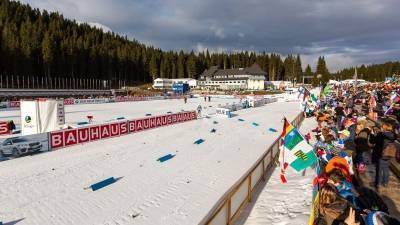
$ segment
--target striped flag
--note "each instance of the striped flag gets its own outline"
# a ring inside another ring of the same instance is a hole
[[[307,98],[310,94],[309,90],[306,88],[304,88],[304,89],[303,93],[304,91],[303,96],[303,102],[306,101]]]
[[[284,122],[283,131],[281,135],[283,139],[283,144],[284,150],[285,160],[289,165],[291,167],[298,172],[299,172],[311,166],[317,162],[317,157],[314,152],[312,146],[308,144],[304,137],[300,134],[298,130],[289,123],[285,117]]]
[[[400,99],[399,95],[395,92],[393,92],[390,98],[392,102],[393,103],[397,103]]]

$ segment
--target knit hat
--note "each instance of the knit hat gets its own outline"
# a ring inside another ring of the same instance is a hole
[[[339,134],[343,134],[345,137],[349,137],[350,136],[350,132],[347,130],[343,130],[338,132]]]

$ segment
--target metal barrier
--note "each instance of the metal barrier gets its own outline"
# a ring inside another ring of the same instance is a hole
[[[265,181],[265,175],[273,166],[279,154],[279,146],[280,138],[279,136],[261,157],[256,162],[245,175],[240,178],[222,197],[215,205],[208,214],[200,223],[206,225],[230,225],[239,215],[241,210],[251,201],[253,192],[255,188],[261,181]],[[292,122],[292,125],[296,127],[300,126],[304,119],[304,115],[302,111]]]

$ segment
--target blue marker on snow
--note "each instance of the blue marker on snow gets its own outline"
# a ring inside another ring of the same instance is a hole
[[[213,124],[218,124],[218,122],[217,121],[213,121]]]
[[[240,118],[237,120],[242,122],[246,120],[243,119],[240,119]]]
[[[168,155],[163,156],[156,160],[159,161],[161,163],[171,159],[176,156],[171,154],[170,154],[166,154]]]
[[[269,128],[269,131],[273,132],[277,132],[277,130],[273,128]]]
[[[118,180],[122,178],[118,178],[116,179],[113,177],[109,177],[111,178],[108,178],[104,180],[94,184],[89,187],[90,189],[91,187],[92,191],[95,191],[105,187],[116,182]]]
[[[254,122],[251,124],[254,126],[259,126],[259,124]]]
[[[195,142],[193,143],[198,145],[204,142],[206,140],[202,139],[199,139],[195,141]]]
[[[213,129],[209,132],[214,133],[216,132],[216,129]]]
[[[146,116],[151,116],[153,114],[147,113]]]

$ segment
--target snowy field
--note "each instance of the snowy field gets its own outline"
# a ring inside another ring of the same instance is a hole
[[[201,119],[133,134],[72,147],[53,152],[20,158],[0,163],[0,220],[4,223],[23,225],[64,224],[106,224],[183,225],[198,224],[224,193],[244,174],[280,134],[268,131],[269,127],[281,131],[283,115],[292,121],[299,112],[299,103],[278,102],[261,107],[238,111],[236,117],[229,119],[214,115],[209,119]],[[84,120],[88,114],[93,115],[96,121],[106,121],[117,117],[140,118],[149,113],[155,115],[184,110],[193,110],[201,103],[209,112],[213,112],[218,104],[230,103],[235,100],[212,99],[211,103],[205,103],[200,99],[189,99],[189,103],[185,105],[182,100],[175,100],[70,106],[66,107],[66,121],[72,123]],[[114,184],[94,192],[83,188],[112,176],[122,178]],[[18,119],[18,111],[12,111],[5,115],[1,111],[1,119]],[[177,155],[170,160],[160,163],[156,159],[169,153]],[[197,145],[192,143],[200,138],[205,139],[204,143]],[[216,133],[209,133],[212,128],[216,129]],[[260,126],[252,125],[253,121]]]
[[[289,168],[286,172],[287,183],[283,184],[280,179],[280,167],[275,167],[268,180],[257,187],[253,201],[244,209],[241,215],[234,225],[303,225],[308,224],[312,197],[312,181],[316,174],[315,173],[314,169],[308,168],[305,173],[297,173],[293,170]],[[317,126],[315,118],[306,118],[303,123],[299,131],[304,135],[305,135]],[[314,136],[311,141],[312,143],[316,142]]]
[[[115,120],[120,117],[124,117],[128,119],[144,118],[147,114],[158,115],[167,114],[167,112],[175,113],[184,110],[196,110],[199,104],[207,108],[204,112],[215,112],[215,109],[219,104],[224,105],[228,103],[240,102],[238,99],[230,99],[212,98],[210,102],[204,102],[204,98],[189,98],[187,104],[184,104],[183,99],[159,100],[150,101],[128,102],[96,104],[74,105],[65,105],[66,121],[67,124],[76,124],[79,122],[83,122],[87,121],[87,116],[90,115],[94,118],[93,123],[102,123]],[[0,121],[4,121],[13,120],[16,125],[20,127],[20,113],[19,109],[12,109],[14,110],[0,111]]]

